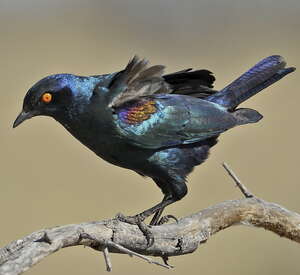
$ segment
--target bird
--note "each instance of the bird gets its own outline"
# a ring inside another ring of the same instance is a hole
[[[36,116],[45,116],[52,117],[77,139],[101,158],[114,165],[132,170],[144,177],[150,177],[163,193],[162,201],[150,208],[134,216],[128,216],[128,222],[139,224],[152,215],[151,226],[160,225],[162,213],[165,207],[183,198],[187,193],[187,177],[195,167],[205,162],[208,157],[210,149],[218,143],[219,135],[236,126],[258,122],[263,116],[254,109],[237,107],[243,102],[295,70],[295,67],[287,67],[284,58],[278,55],[273,55],[263,59],[224,88],[216,91],[213,86],[215,78],[211,71],[203,69],[199,70],[187,69],[164,75],[165,66],[161,65],[150,66],[147,60],[134,56],[123,70],[105,75],[80,76],[71,74],[58,74],[47,76],[36,83],[28,90],[24,98],[22,111],[13,123],[14,128],[26,120]]]

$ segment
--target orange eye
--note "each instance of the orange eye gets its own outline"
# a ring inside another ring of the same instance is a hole
[[[41,100],[45,103],[50,103],[52,99],[52,94],[48,93],[44,93],[41,98]]]

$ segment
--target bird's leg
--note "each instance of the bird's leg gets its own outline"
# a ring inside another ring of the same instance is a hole
[[[156,212],[153,217],[150,223],[150,225],[158,225],[160,221],[160,216],[161,218],[162,212],[163,212],[165,207],[161,208],[157,211]],[[167,200],[172,196],[170,195],[165,195],[162,201],[162,203]]]
[[[117,214],[117,219],[123,222],[133,224],[138,226],[145,236],[147,240],[147,247],[151,247],[152,246],[154,242],[154,238],[152,233],[149,229],[147,225],[143,222],[146,218],[157,212],[160,212],[157,214],[158,220],[164,208],[169,205],[176,201],[172,196],[167,196],[169,197],[164,196],[166,197],[158,204],[134,216],[131,216],[127,217],[121,214]]]
[[[153,217],[151,221],[150,222],[150,226],[154,225],[158,225],[157,224],[161,216],[164,209],[165,208],[162,208],[156,212]]]
[[[157,212],[158,212],[157,216],[157,220],[158,220],[164,208],[169,205],[176,201],[172,196],[165,196],[163,200],[161,202],[154,206],[134,216],[124,217],[126,216],[119,215],[118,218],[119,220],[132,224],[138,224],[139,222],[143,222],[146,218]]]
[[[185,196],[187,192],[187,188],[185,183],[183,179],[183,181],[177,181],[171,180],[167,182],[159,180],[160,179],[154,179],[155,183],[160,187],[165,195],[161,203],[162,205],[166,201],[171,200],[174,202],[178,200],[179,200]],[[150,223],[150,225],[160,225],[166,223],[171,219],[174,219],[177,223],[178,221],[176,217],[172,215],[168,215],[161,217],[163,211],[165,207],[165,206],[159,209],[155,214]]]
[[[146,237],[148,243],[147,247],[151,247],[154,242],[153,234],[152,233],[143,221],[148,217],[156,213],[152,220],[150,225],[158,225],[163,223],[169,219],[169,218],[173,218],[177,220],[175,217],[170,215],[165,218],[159,219],[165,207],[179,200],[185,196],[187,192],[187,187],[184,181],[173,181],[168,182],[167,188],[162,189],[165,196],[161,202],[154,206],[134,216],[125,217],[124,215],[120,214],[116,217],[121,221],[132,224],[137,225]],[[162,183],[158,181],[155,182],[160,186],[158,187],[163,187]]]

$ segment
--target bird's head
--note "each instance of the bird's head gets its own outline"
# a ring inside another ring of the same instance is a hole
[[[77,105],[84,105],[84,101],[89,98],[91,91],[94,86],[94,82],[87,77],[81,77],[70,74],[58,74],[54,75],[48,76],[39,81],[33,86],[30,88],[25,96],[23,103],[23,109],[16,119],[13,125],[14,129],[24,121],[35,116],[49,116],[57,119],[72,115],[71,113]]]

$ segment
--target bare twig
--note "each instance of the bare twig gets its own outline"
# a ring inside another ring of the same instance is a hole
[[[112,271],[112,265],[110,260],[108,248],[106,246],[103,250],[103,253],[106,265],[106,269],[108,272]]]
[[[121,245],[118,244],[111,241],[110,241],[107,243],[110,247],[118,249],[119,251],[129,255],[130,256],[135,256],[140,258],[146,261],[151,264],[155,264],[166,268],[169,269],[172,267],[169,265],[163,264],[153,260],[152,259],[141,254],[135,252],[126,248]]]
[[[236,184],[236,185],[244,195],[246,198],[250,198],[255,197],[241,182],[235,174],[229,167],[225,162],[222,165],[226,171],[227,171],[230,176],[234,181]]]

